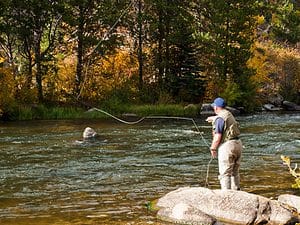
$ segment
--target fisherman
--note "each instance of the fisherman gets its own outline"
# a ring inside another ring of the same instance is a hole
[[[240,190],[240,178],[239,171],[241,159],[242,146],[242,142],[239,138],[240,132],[238,123],[235,119],[231,112],[225,109],[226,103],[223,98],[217,97],[212,104],[216,116],[211,116],[206,119],[206,121],[212,123],[213,131],[212,130],[213,139],[210,148],[211,155],[214,159],[218,156],[219,174],[219,178],[221,186],[221,189],[227,189]]]

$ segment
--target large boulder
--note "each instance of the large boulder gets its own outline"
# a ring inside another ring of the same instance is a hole
[[[298,221],[298,217],[293,214],[293,210],[283,206],[277,201],[273,200],[257,195],[241,191],[227,190],[212,190],[201,187],[185,187],[168,193],[157,201],[157,207],[159,208],[158,217],[164,220],[174,222],[178,222],[182,224],[216,224],[217,220],[219,225],[223,222],[228,224],[272,224],[277,225],[290,224],[294,224]]]

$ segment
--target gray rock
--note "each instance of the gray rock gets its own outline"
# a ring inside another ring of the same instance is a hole
[[[300,111],[300,106],[295,103],[287,101],[283,101],[283,102],[282,104],[285,109],[291,111]]]
[[[185,187],[168,193],[157,201],[157,206],[159,209],[158,214],[160,218],[171,221],[180,221],[181,223],[194,224],[213,224],[215,219],[220,222],[235,224],[292,224],[293,221],[298,221],[298,218],[295,218],[292,211],[284,207],[277,201],[273,200],[257,195],[241,191],[227,190],[212,190],[200,187]]]
[[[269,111],[279,111],[283,109],[279,107],[274,106],[276,105],[270,104],[265,104],[264,103],[263,108]]]
[[[215,114],[212,106],[210,105],[212,104],[204,103],[206,104],[202,104],[201,109],[201,110],[200,114],[203,115],[213,115]],[[230,111],[231,113],[235,115],[239,115],[240,114],[240,110],[237,109],[229,106],[226,106],[226,109]]]
[[[295,223],[299,222],[299,218],[296,217],[293,210],[284,206],[279,202],[275,200],[271,200],[269,201],[271,213],[269,214],[270,216],[269,220],[271,224],[278,224],[283,225],[281,224],[286,224],[290,225],[291,224],[297,224]]]
[[[179,203],[174,205],[174,207],[170,208],[164,208],[158,211],[158,218],[159,218],[166,221],[174,223],[186,224],[201,225],[213,225],[217,222],[215,218],[206,214],[194,207],[185,203]]]
[[[229,106],[226,106],[226,109],[230,111],[233,115],[239,115],[240,114],[240,110],[237,109]]]
[[[184,109],[185,110],[199,110],[199,105],[193,104],[189,104],[185,106]]]
[[[278,201],[281,203],[286,204],[290,206],[295,208],[298,212],[300,215],[300,197],[298,196],[287,194],[283,194],[285,195],[281,195],[278,197]]]
[[[205,103],[203,104],[202,104],[200,112],[201,115],[214,115],[214,111],[212,106],[210,105],[212,104]]]
[[[97,137],[98,135],[95,131],[95,130],[89,127],[86,127],[84,131],[83,132],[83,139],[91,139]]]
[[[272,104],[273,105],[277,106],[281,106],[284,99],[283,98],[280,94],[275,94],[268,97],[268,102]]]

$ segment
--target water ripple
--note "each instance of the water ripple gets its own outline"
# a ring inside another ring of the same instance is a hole
[[[199,134],[190,122],[182,121],[151,121],[133,126],[101,121],[41,121],[37,122],[29,122],[2,124],[0,136],[0,212],[1,224],[32,224],[32,218],[36,224],[158,224],[154,214],[149,213],[144,205],[148,202],[155,199],[170,191],[183,186],[203,186],[210,157],[208,148]],[[245,147],[243,153],[241,173],[243,190],[271,197],[277,196],[282,193],[292,193],[290,186],[294,181],[280,160],[280,154],[291,155],[295,162],[300,162],[299,152],[300,146],[299,134],[300,115],[293,115],[260,114],[244,117],[238,117],[242,130],[241,138]],[[92,142],[75,142],[81,139],[81,133],[85,126],[90,126],[100,132],[104,139]],[[209,181],[211,188],[219,188],[217,160],[214,160],[210,166]],[[201,120],[197,120],[197,124],[209,144],[211,140],[211,127]]]

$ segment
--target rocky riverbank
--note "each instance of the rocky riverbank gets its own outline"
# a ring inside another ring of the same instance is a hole
[[[295,112],[299,111],[300,113],[300,105],[297,105],[296,103],[284,100],[284,99],[281,95],[277,94],[278,95],[273,95],[268,97],[264,104],[263,103],[261,107],[256,110],[259,111],[264,111],[277,112],[275,111],[282,112],[286,111],[289,112]],[[214,114],[213,109],[210,103],[205,103],[201,105],[200,114],[203,115],[209,115]],[[236,108],[228,106],[226,108],[234,114],[237,115],[241,114],[244,110],[241,108]]]

